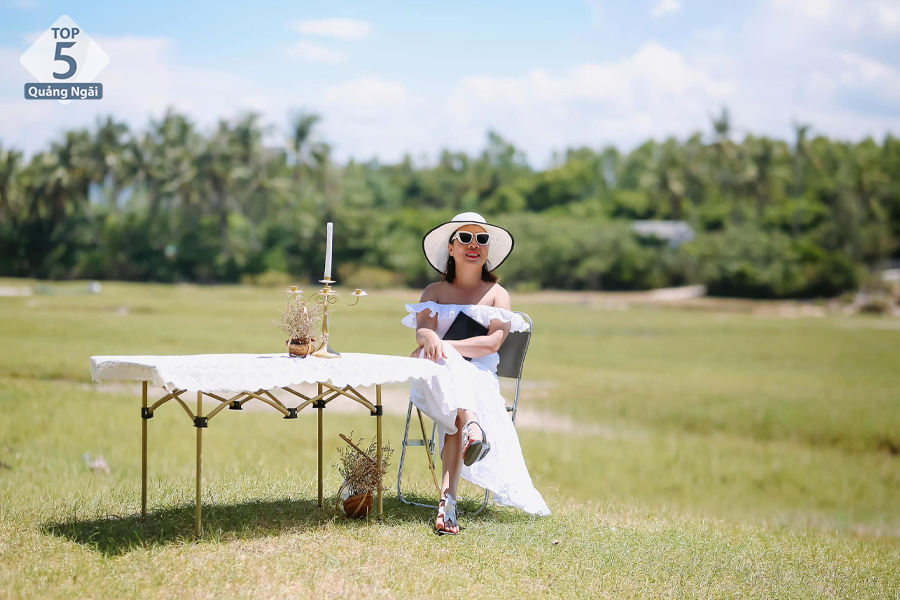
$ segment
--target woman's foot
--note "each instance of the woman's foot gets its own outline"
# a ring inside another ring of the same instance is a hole
[[[463,441],[463,461],[466,466],[470,466],[475,463],[483,459],[488,453],[491,447],[479,423],[475,421],[470,421],[465,424],[462,431]],[[478,430],[473,429],[473,424]]]
[[[456,507],[456,501],[448,494],[445,498],[441,499],[435,524],[435,532],[439,535],[457,535],[460,529],[457,518]]]

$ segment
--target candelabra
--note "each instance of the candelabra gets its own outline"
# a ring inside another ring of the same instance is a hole
[[[318,349],[311,355],[320,358],[340,358],[341,355],[332,348],[329,343],[329,309],[330,305],[336,304],[339,298],[343,302],[348,306],[354,306],[358,303],[360,298],[367,295],[364,290],[357,288],[350,294],[356,299],[351,303],[342,296],[336,291],[332,289],[332,284],[337,283],[329,277],[319,281],[325,286],[309,298],[315,298],[316,303],[323,305],[323,316],[321,329],[322,335],[322,339]],[[292,286],[291,291],[296,292],[298,287]]]

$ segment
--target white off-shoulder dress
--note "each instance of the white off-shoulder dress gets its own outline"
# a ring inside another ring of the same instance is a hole
[[[461,474],[466,479],[492,492],[496,503],[516,507],[536,515],[549,515],[550,511],[546,503],[534,486],[525,464],[516,430],[505,408],[505,402],[500,392],[496,370],[499,363],[499,354],[495,353],[468,361],[449,343],[443,347],[447,357],[439,362],[448,366],[444,373],[425,379],[412,380],[411,401],[438,424],[438,435],[442,449],[444,435],[456,433],[457,429],[455,422],[458,408],[474,411],[492,448],[484,459],[469,467],[463,465]],[[528,323],[519,315],[511,311],[491,306],[444,304],[429,301],[416,304],[406,304],[408,314],[403,320],[403,325],[416,329],[416,314],[427,310],[431,316],[437,315],[437,335],[442,338],[461,311],[487,328],[494,319],[511,323],[510,332],[528,331]]]

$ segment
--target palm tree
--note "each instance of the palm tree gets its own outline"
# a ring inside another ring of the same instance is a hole
[[[606,145],[601,151],[601,161],[602,175],[604,182],[604,188],[612,190],[618,187],[621,173],[622,163],[622,156],[618,149],[610,145]]]
[[[716,141],[728,141],[732,128],[730,115],[727,107],[722,107],[720,115],[717,117],[712,117],[712,122],[715,134]]]
[[[800,220],[802,215],[802,208],[800,205],[800,200],[806,188],[806,167],[809,162],[810,153],[807,139],[807,135],[811,128],[810,125],[794,122],[795,137],[794,158],[794,184],[793,188],[794,208],[792,227],[792,235],[795,239],[798,236]]]
[[[301,112],[297,115],[292,124],[289,145],[292,152],[294,182],[299,185],[305,176],[318,172],[330,160],[330,147],[326,144],[315,140],[314,128],[322,120],[318,114]]]
[[[263,138],[270,128],[260,125],[260,115],[252,112],[238,120],[230,131],[231,137],[230,145],[236,164],[234,168],[234,191],[235,197],[232,207],[237,209],[257,226],[261,226],[270,216],[269,211],[272,200],[283,199],[290,188],[290,181],[282,175],[282,169],[285,165],[285,154],[282,150],[266,148],[263,144]],[[255,227],[250,234],[255,238]]]
[[[204,141],[196,131],[193,124],[186,116],[175,113],[171,108],[166,113],[161,121],[151,122],[151,133],[144,139],[147,161],[143,164],[149,171],[149,177],[155,182],[152,186],[155,192],[150,198],[150,226],[156,226],[160,210],[165,210],[165,218],[168,222],[167,231],[176,231],[176,213],[192,209],[193,204],[203,205],[206,200],[202,195],[193,193],[199,184],[197,180],[198,170],[196,163],[196,158],[202,150]]]
[[[849,186],[859,206],[858,211],[861,216],[861,225],[862,230],[859,242],[861,258],[872,265],[876,265],[887,258],[896,245],[896,240],[891,239],[889,224],[889,213],[884,201],[890,182],[890,176],[882,170],[882,151],[874,140],[869,138],[849,148],[848,160],[852,175]]]
[[[155,200],[159,197],[159,181],[154,177],[155,169],[151,135],[145,132],[141,138],[133,137],[127,140],[122,151],[122,186],[131,187],[136,195],[139,190],[149,195],[150,218],[149,222],[153,223],[153,218],[157,209],[157,204]]]
[[[77,258],[71,245],[77,238],[77,231],[83,220],[77,217],[84,217],[92,173],[88,159],[90,136],[86,129],[65,132],[62,140],[53,142],[50,150],[37,154],[22,172],[23,185],[22,192],[27,204],[27,210],[17,224],[21,231],[21,250],[25,274],[33,276],[66,276]]]
[[[712,146],[714,151],[711,163],[713,179],[719,187],[723,198],[732,205],[732,217],[735,222],[739,222],[742,218],[740,208],[734,198],[736,183],[735,170],[738,160],[736,147],[730,138],[732,127],[730,114],[726,107],[723,107],[720,116],[711,118],[714,132],[714,140]]]
[[[756,199],[756,216],[758,220],[762,220],[766,207],[771,200],[772,190],[772,181],[775,158],[775,144],[768,138],[764,137],[759,139],[749,136],[745,141],[749,156],[749,167],[747,180],[748,190]]]
[[[699,205],[703,203],[707,190],[709,175],[708,161],[707,157],[708,151],[702,140],[702,134],[698,132],[690,136],[683,147],[685,194],[686,198],[694,205]]]
[[[228,217],[230,210],[230,203],[233,199],[234,180],[236,175],[235,170],[237,163],[232,142],[233,134],[226,120],[220,120],[217,131],[205,144],[203,150],[196,158],[196,164],[198,171],[198,179],[201,185],[201,196],[210,198],[209,204],[201,209],[203,213],[210,212],[218,216],[220,227],[221,242],[227,255],[228,251]]]
[[[89,159],[90,134],[85,130],[68,131],[61,142],[53,142],[50,151],[39,155],[40,178],[38,182],[38,190],[32,195],[30,212],[32,216],[42,215],[49,219],[50,226],[55,227],[62,223],[68,213],[87,201],[92,172]]]
[[[16,180],[19,172],[22,159],[22,154],[12,149],[5,149],[0,144],[0,222],[6,220],[15,221],[17,217],[17,210],[14,204],[13,194],[16,193]]]
[[[292,161],[293,181],[296,188],[295,197],[301,199],[308,194],[312,194],[315,198],[316,211],[327,220],[332,220],[336,203],[339,195],[339,181],[332,165],[331,148],[327,143],[317,141],[314,129],[321,119],[317,114],[300,112],[293,121],[289,143]]]
[[[684,172],[685,155],[682,147],[674,138],[670,138],[659,147],[654,162],[654,169],[650,177],[653,187],[653,191],[659,199],[667,202],[671,217],[675,219],[682,219],[685,194]]]
[[[97,119],[97,128],[90,147],[90,158],[94,172],[92,180],[108,189],[107,198],[110,210],[115,214],[118,210],[119,197],[124,187],[125,163],[125,151],[129,129],[125,123],[114,121],[111,116],[107,116],[105,120]]]

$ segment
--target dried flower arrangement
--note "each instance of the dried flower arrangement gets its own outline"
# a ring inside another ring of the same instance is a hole
[[[321,304],[305,299],[298,293],[291,293],[287,303],[286,311],[281,312],[281,321],[273,320],[288,336],[287,344],[289,353],[293,355],[306,356],[315,351],[315,344],[318,331],[317,325],[323,313],[323,308]]]
[[[393,450],[388,442],[381,447],[382,457],[380,469],[377,463],[377,441],[373,440],[365,451],[361,448],[362,438],[356,443],[352,442],[353,431],[350,438],[342,434],[339,435],[348,445],[338,449],[340,460],[336,467],[343,478],[343,482],[338,493],[338,504],[343,503],[344,513],[349,517],[361,518],[366,516],[372,507],[372,495],[377,489],[387,471]]]

